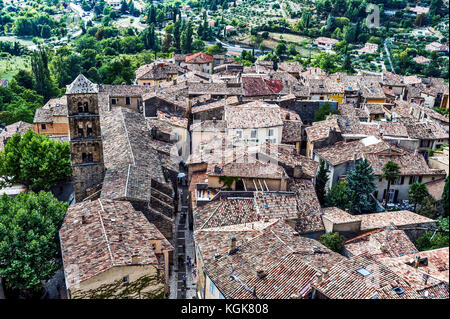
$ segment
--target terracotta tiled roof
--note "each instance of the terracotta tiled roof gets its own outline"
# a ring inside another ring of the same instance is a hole
[[[368,254],[376,258],[389,257],[397,257],[418,252],[417,248],[414,245],[403,230],[396,230],[388,228],[382,230],[369,232],[347,241],[344,245],[345,250],[353,256],[364,254]]]
[[[426,185],[430,195],[436,200],[441,200],[442,198],[443,191],[445,186],[445,179],[441,179],[437,180],[426,183],[424,184]]]
[[[148,265],[152,264],[160,268],[164,267],[149,244],[149,240],[162,240],[163,249],[174,249],[153,224],[150,224],[142,213],[135,211],[129,202],[105,200],[96,200],[78,203],[69,207],[60,231],[61,244],[66,280],[69,288],[77,284],[76,280],[84,281],[113,267],[132,265],[132,256],[138,256],[138,265]]]
[[[375,229],[379,228],[383,228],[391,225],[398,226],[403,226],[419,224],[424,224],[435,225],[436,221],[418,214],[405,210],[400,211],[393,211],[376,213],[368,214],[363,214],[356,216],[362,221],[361,226],[362,231]]]
[[[390,161],[394,162],[398,164],[400,169],[400,175],[406,176],[415,175],[441,175],[445,176],[445,171],[437,169],[430,169],[424,158],[421,154],[417,154],[405,151],[401,153],[383,154],[364,154],[363,157],[368,160],[372,167],[375,175],[380,176],[383,174],[383,167]]]
[[[302,233],[323,231],[324,227],[321,216],[321,208],[313,185],[311,181],[306,179],[289,179],[289,189],[294,192],[297,200],[298,220],[296,226],[297,230]]]
[[[340,128],[337,119],[333,119],[316,122],[313,122],[312,126],[308,127],[305,129],[307,136],[308,140],[313,142],[328,138],[330,131],[331,130],[335,129],[337,131],[335,132],[340,132]]]
[[[333,252],[315,240],[293,235],[293,229],[286,224],[279,222],[262,230],[262,234],[239,246],[234,254],[225,254],[216,260],[206,264],[204,268],[208,276],[224,296],[236,299],[248,298],[269,299],[284,299],[291,298],[295,295],[304,297],[309,291],[309,286],[317,272],[319,268],[330,267],[332,263],[340,261],[343,257]],[[257,270],[262,270],[265,275],[261,280],[257,275]],[[256,294],[251,294],[253,289]]]
[[[280,115],[280,109],[278,105],[270,104],[260,101],[256,101],[245,104],[225,107],[225,119],[227,122],[227,127],[232,129],[239,128],[243,129],[246,128],[260,128],[269,127],[282,126],[283,122]]]
[[[389,150],[391,146],[386,142],[381,140],[377,143],[372,144],[368,145],[364,145],[360,140],[349,142],[338,142],[331,146],[326,147],[313,151],[317,154],[323,159],[327,161],[334,166],[350,161],[354,160],[358,160],[362,158],[364,153],[377,153]]]
[[[185,61],[187,63],[194,63],[198,64],[209,63],[213,62],[214,60],[213,56],[210,55],[202,52],[199,52],[194,54],[186,56]]]
[[[324,295],[331,299],[418,299],[419,295],[410,287],[408,283],[383,264],[366,255],[359,255],[339,262],[328,271],[326,278],[319,283],[313,283],[313,286]],[[397,289],[398,293],[393,290],[397,287],[402,289]]]
[[[449,295],[448,289],[449,277],[449,247],[414,253],[398,257],[389,257],[381,258],[380,261],[399,276],[406,280],[423,298],[441,298],[448,299]],[[416,256],[420,259],[418,267],[415,267],[415,260]]]
[[[3,151],[4,147],[6,144],[7,139],[9,139],[13,134],[18,133],[22,135],[27,131],[29,130],[33,130],[33,125],[22,121],[20,121],[6,126],[0,133],[0,151]]]
[[[350,214],[336,207],[326,207],[328,208],[323,208],[322,211],[325,217],[329,220],[335,224],[357,222],[361,220],[356,216]]]
[[[107,169],[121,167],[129,165],[146,167],[151,170],[153,178],[160,182],[165,182],[159,153],[151,144],[152,139],[150,133],[147,123],[143,115],[127,108],[117,107],[108,112],[101,112],[101,124],[103,143],[105,165]]]
[[[148,79],[155,80],[167,79],[170,76],[175,74],[176,75],[186,72],[186,70],[181,67],[176,65],[172,63],[167,63],[159,61],[156,61],[151,63],[140,66],[136,71],[136,79],[140,80],[144,80]]]

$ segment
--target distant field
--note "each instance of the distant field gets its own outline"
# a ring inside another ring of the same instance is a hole
[[[0,60],[0,78],[5,79],[11,80],[15,73],[20,69],[26,69],[30,68],[30,65],[27,56],[23,57],[10,56],[9,58],[3,58],[3,56]]]
[[[32,37],[26,37],[8,36],[0,36],[0,41],[7,42],[18,42],[23,45],[27,47],[36,45],[32,42]]]

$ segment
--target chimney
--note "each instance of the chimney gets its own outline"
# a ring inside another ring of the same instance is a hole
[[[426,273],[424,274],[423,275],[423,284],[426,285],[427,285],[428,279],[429,279],[429,275],[430,274]]]
[[[119,234],[119,242],[122,242],[123,240],[123,235],[121,234]]]
[[[329,275],[328,273],[328,269],[324,268],[322,268],[321,271],[322,276],[322,280],[326,280],[327,279]]]
[[[268,275],[263,271],[265,270],[259,269],[257,271],[257,277],[260,279],[262,279],[266,277]]]
[[[420,263],[420,256],[418,255],[416,255],[414,259],[414,268],[418,268]]]
[[[230,246],[229,253],[230,255],[234,253],[236,250],[236,244],[237,240],[234,236],[230,238]]]
[[[83,214],[81,217],[82,221],[82,224],[87,224],[87,221],[85,216]]]
[[[132,258],[131,264],[135,265],[139,263],[139,260],[138,255],[133,255]]]
[[[323,279],[323,276],[321,272],[317,273],[316,276],[315,281],[317,285],[320,285]]]

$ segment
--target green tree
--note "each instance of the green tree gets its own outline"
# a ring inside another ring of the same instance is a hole
[[[427,231],[421,236],[416,240],[415,244],[418,250],[422,251],[425,250],[430,250],[437,249],[449,246],[449,217],[438,217],[438,230],[441,230],[436,232],[432,231]]]
[[[366,159],[364,159],[358,163],[353,171],[350,172],[347,176],[347,181],[348,193],[350,204],[350,209],[351,213],[356,214],[369,213],[375,211],[375,203],[371,196],[376,188],[374,181],[376,177],[370,164]]]
[[[344,237],[337,232],[330,232],[332,233],[322,234],[319,240],[320,242],[321,243],[328,248],[333,251],[339,253],[341,252],[344,245],[345,239]]]
[[[330,114],[337,114],[339,113],[338,110],[331,109],[331,105],[329,102],[325,102],[315,111],[314,115],[313,122],[316,122],[326,120],[327,116]]]
[[[390,161],[389,161],[383,166],[382,171],[383,171],[382,175],[382,178],[385,178],[387,181],[387,187],[385,196],[384,201],[385,199],[385,208],[388,201],[390,188],[392,183],[393,183],[399,178],[400,172],[400,168],[398,164],[394,162]]]
[[[408,191],[409,199],[410,202],[414,204],[414,211],[416,211],[417,205],[418,204],[422,204],[422,203],[427,196],[429,196],[429,193],[427,188],[425,184],[417,182],[414,182],[410,187]]]
[[[436,207],[436,201],[430,194],[423,199],[417,213],[421,215],[432,219],[436,217],[437,213],[438,213]]]
[[[447,176],[445,181],[445,185],[443,191],[441,201],[443,209],[444,216],[449,216],[449,177]]]
[[[345,181],[338,181],[338,182],[334,184],[328,192],[325,199],[326,205],[328,207],[337,207],[343,210],[348,209],[349,207],[349,200],[347,186],[347,182]]]
[[[47,102],[50,98],[58,96],[60,93],[55,80],[50,74],[49,68],[48,49],[44,48],[39,48],[39,50],[33,52],[31,59],[31,64],[33,73],[35,76],[35,88],[38,94],[44,96],[44,102]]]
[[[326,183],[328,182],[329,176],[328,178],[329,169],[325,168],[325,161],[322,160],[320,163],[319,170],[318,174],[316,178],[315,190],[319,201],[321,205],[324,205],[325,201],[326,190],[325,189]]]
[[[52,140],[47,136],[36,133],[29,129],[23,136],[17,133],[10,138],[0,155],[0,185],[10,185],[16,183],[24,184],[32,189],[36,189],[41,188],[47,190],[58,183],[59,181],[64,180],[71,176],[71,168],[70,147],[68,143],[63,143]]]
[[[62,223],[68,204],[58,201],[52,194],[44,192],[37,194],[30,192],[20,194],[13,199],[4,194],[0,199],[0,276],[4,278],[7,288],[20,292],[23,297],[30,297],[42,288],[41,280],[49,280],[60,266],[57,259],[58,245],[58,231]]]
[[[192,25],[191,21],[189,21],[186,26],[186,27],[182,33],[181,36],[181,47],[182,53],[190,53],[192,50],[193,32]]]

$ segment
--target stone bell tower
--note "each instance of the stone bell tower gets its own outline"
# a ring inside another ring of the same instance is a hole
[[[80,202],[87,196],[86,189],[98,184],[102,182],[104,177],[103,147],[102,143],[98,102],[98,89],[97,85],[88,80],[84,75],[80,74],[67,88],[66,93],[68,106],[69,136],[71,152],[72,169],[76,202]]]

